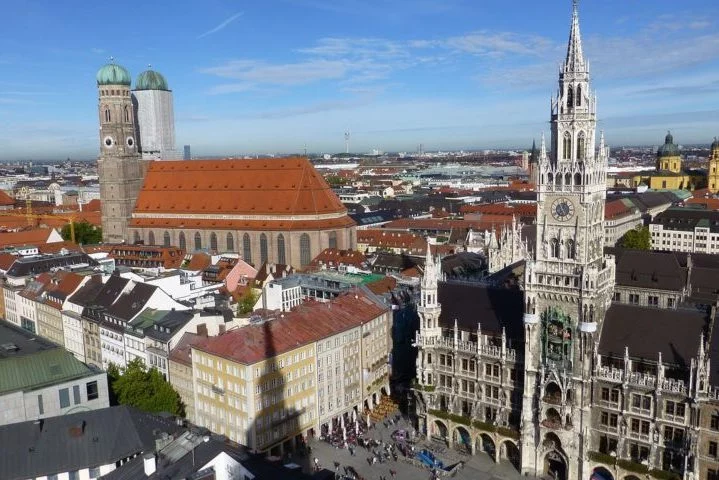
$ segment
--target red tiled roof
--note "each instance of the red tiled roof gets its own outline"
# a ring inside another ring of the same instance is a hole
[[[269,215],[290,216],[332,214],[346,214],[346,209],[324,180],[306,158],[293,157],[289,158],[242,160],[203,160],[160,162],[151,162],[136,204],[135,213],[210,214],[230,214],[258,216]]]
[[[504,203],[495,203],[493,204],[471,205],[465,205],[460,208],[460,212],[464,214],[469,213],[476,213],[496,215],[511,215],[527,217],[528,216],[536,217],[537,213],[537,204],[526,204],[508,205]]]
[[[398,248],[410,248],[418,246],[420,244],[426,243],[422,236],[413,233],[390,231],[382,229],[366,229],[357,231],[357,242],[377,247]]]
[[[348,265],[360,268],[366,260],[365,255],[360,252],[351,250],[343,250],[328,248],[319,253],[310,263],[310,267],[318,267],[324,265]]]
[[[615,200],[606,203],[605,208],[605,219],[610,219],[626,215],[632,212],[632,208],[627,207],[621,200]]]
[[[328,304],[311,301],[297,307],[293,311],[284,313],[282,317],[256,325],[251,325],[214,337],[203,339],[193,347],[198,350],[243,364],[250,365],[360,325],[376,318],[388,310],[360,292],[348,292],[341,295]]]
[[[45,244],[54,230],[46,228],[38,228],[17,232],[8,232],[0,233],[0,248],[10,246],[35,245]]]
[[[13,198],[4,191],[0,190],[0,206],[14,206],[15,204],[15,199]]]
[[[88,204],[83,205],[83,211],[94,212],[100,212],[101,210],[101,203],[100,199],[94,199],[87,203]]]
[[[0,270],[7,271],[19,257],[15,255],[8,253],[0,253]]]
[[[211,256],[207,254],[203,253],[196,253],[192,255],[189,264],[184,268],[187,270],[196,271],[200,271],[204,270],[211,265]]]
[[[162,267],[168,269],[175,269],[181,266],[185,257],[185,252],[181,249],[177,247],[168,247],[153,245],[115,245],[110,252],[110,256],[116,259],[119,265],[139,266],[137,267],[150,266],[155,267],[160,262],[162,262]]]
[[[265,219],[259,220],[215,220],[184,218],[186,219],[144,218],[134,218],[130,220],[130,226],[141,228],[165,228],[170,229],[189,228],[223,230],[249,230],[272,231],[303,230],[320,230],[349,227],[355,225],[354,221],[348,216],[318,220],[269,220]],[[234,211],[228,211],[227,214],[234,214]]]
[[[497,221],[491,222],[476,220],[419,219],[409,218],[404,218],[389,222],[383,226],[383,229],[392,230],[443,230],[447,231],[459,229],[466,229],[470,228],[476,231],[490,230],[492,227],[497,225]],[[508,218],[507,222],[511,221],[511,218]]]
[[[380,280],[373,282],[368,283],[365,285],[370,291],[376,295],[381,295],[388,292],[393,290],[397,284],[397,280],[390,276],[386,276]]]

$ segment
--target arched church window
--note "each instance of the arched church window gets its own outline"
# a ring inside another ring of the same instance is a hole
[[[558,239],[554,238],[550,240],[551,257],[554,258],[559,258],[560,254],[560,244]]]
[[[170,235],[168,231],[165,231],[163,235],[163,243],[165,247],[170,247],[171,245],[171,239]]]
[[[575,259],[576,253],[576,246],[574,241],[572,240],[568,240],[566,244],[567,246],[567,258],[570,259]]]
[[[217,236],[214,231],[213,233],[212,231],[210,238],[210,247],[211,251],[216,252],[218,251],[218,247]]]
[[[309,264],[311,260],[311,249],[310,238],[308,234],[305,233],[300,236],[300,257],[301,265],[304,266]]]
[[[130,121],[130,116],[129,109],[126,105],[124,108],[124,121],[127,123],[131,122]]]
[[[574,183],[576,186],[580,186],[582,183],[582,175],[579,173],[575,173],[574,178]]]
[[[565,159],[569,159],[571,158],[572,148],[572,144],[571,135],[569,132],[565,132],[563,140],[563,158]]]
[[[154,232],[150,231],[148,235],[148,241],[149,245],[155,245],[155,237]]]
[[[136,244],[140,243],[140,235],[138,231],[135,231],[134,234],[134,243]]]
[[[571,186],[571,174],[566,172],[564,180],[564,184],[567,186]]]
[[[202,249],[202,241],[201,236],[199,232],[196,232],[194,236],[194,248],[197,252],[198,251]]]
[[[580,132],[578,136],[577,147],[577,153],[576,158],[579,160],[584,160],[585,158],[585,136],[584,132]]]
[[[228,252],[234,252],[234,238],[232,234],[232,233],[227,232],[226,243],[226,248]]]
[[[268,258],[268,244],[267,237],[263,232],[260,236],[260,263],[263,264],[267,262]]]
[[[184,232],[180,232],[179,237],[179,248],[185,252],[187,251],[186,238]]]
[[[250,263],[252,262],[251,247],[251,240],[249,234],[245,233],[243,236],[243,258],[246,262]]]
[[[277,238],[277,263],[286,264],[285,244],[285,240],[283,234],[279,234]]]
[[[579,107],[581,106],[582,102],[582,89],[581,85],[579,85],[577,86],[576,97],[576,106]]]
[[[111,120],[111,113],[109,108],[105,106],[104,113],[105,122],[110,122]]]
[[[329,233],[329,239],[328,237],[329,242],[328,246],[332,249],[337,249],[337,236],[336,232],[333,231]]]
[[[569,86],[567,96],[567,106],[570,110],[574,105],[574,92],[572,86]]]
[[[551,185],[552,185],[554,180],[553,175],[552,173],[548,173],[547,176],[547,183]]]

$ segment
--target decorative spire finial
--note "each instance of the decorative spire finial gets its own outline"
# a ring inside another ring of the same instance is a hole
[[[587,69],[583,54],[583,50],[579,25],[578,0],[573,0],[573,4],[572,23],[571,27],[566,60],[564,68],[564,72],[585,72]]]
[[[111,64],[114,64],[115,59],[114,56],[110,56],[109,59]]]

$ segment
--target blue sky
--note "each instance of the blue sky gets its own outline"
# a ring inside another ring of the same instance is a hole
[[[154,0],[138,3],[26,0],[4,4],[0,43],[0,159],[93,158],[98,150],[95,72],[111,55],[135,77],[149,64],[166,76],[174,95],[178,148],[189,143],[197,155],[292,152],[343,152],[343,131],[352,130],[352,151],[377,149],[414,151],[420,142],[427,150],[526,146],[548,129],[550,95],[556,90],[557,69],[566,49],[571,9],[571,1],[500,0],[269,0],[248,2],[216,0],[166,2]],[[668,128],[680,143],[709,143],[719,131],[719,3],[706,0],[582,0],[580,9],[583,40],[599,101],[600,124],[610,144],[659,144]]]

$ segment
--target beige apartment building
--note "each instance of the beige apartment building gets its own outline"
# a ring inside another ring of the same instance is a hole
[[[388,357],[390,348],[391,312],[378,298],[363,290],[356,290],[340,296],[329,303],[308,302],[292,311],[215,337],[203,339],[191,346],[195,416],[196,423],[248,446],[255,451],[278,454],[319,433],[319,426],[354,410],[360,413],[377,401],[382,390],[389,392]]]

